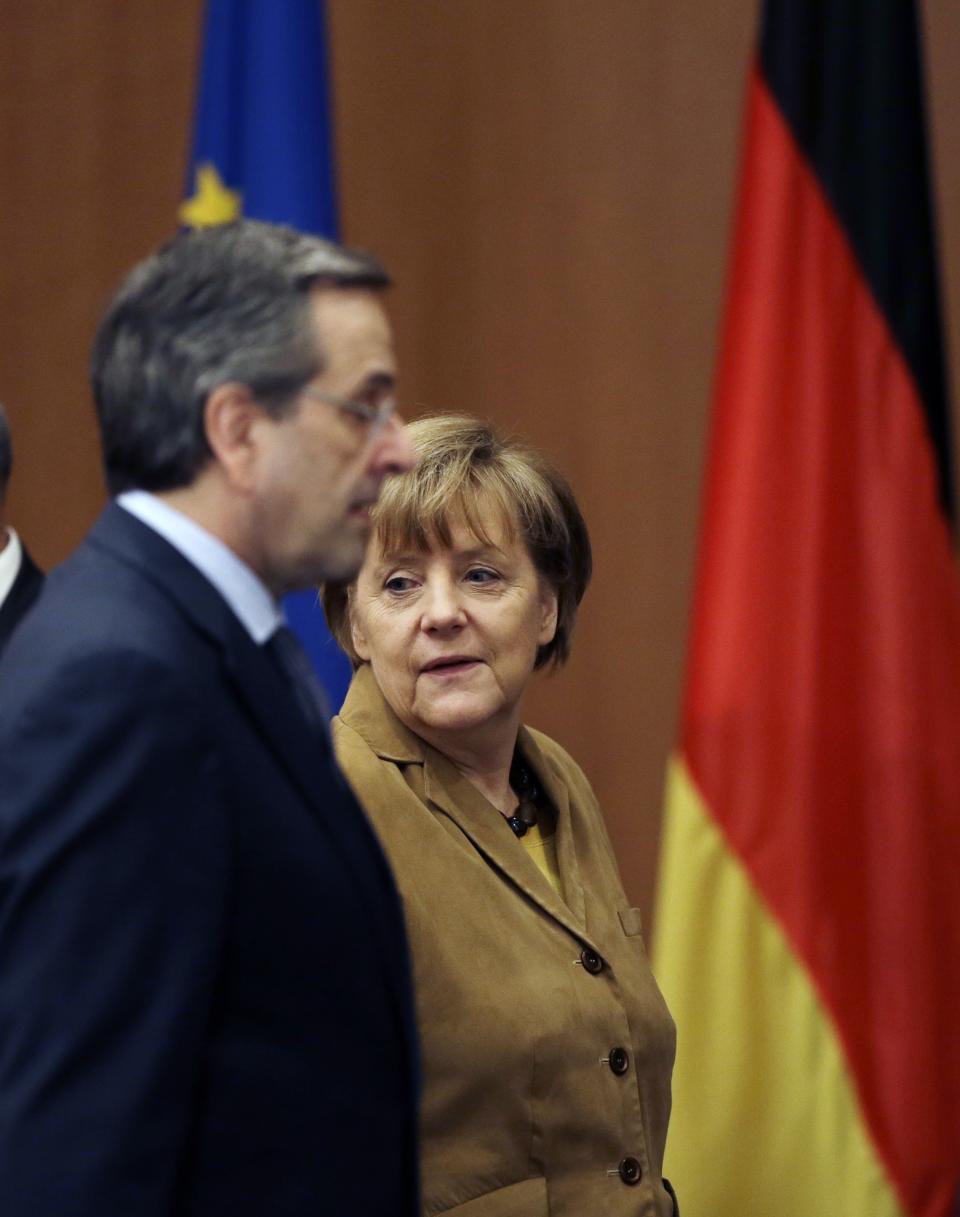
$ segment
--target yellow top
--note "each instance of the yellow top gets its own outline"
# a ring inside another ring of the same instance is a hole
[[[559,896],[563,897],[557,859],[555,823],[552,816],[546,816],[541,812],[537,824],[528,827],[527,832],[519,839],[528,853]]]

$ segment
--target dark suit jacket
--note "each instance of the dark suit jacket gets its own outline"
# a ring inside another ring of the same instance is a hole
[[[311,731],[271,655],[256,646],[214,588],[164,540],[118,506],[109,506],[77,553],[49,576],[44,596],[10,643],[0,673],[0,1214],[15,1217],[405,1217],[418,1211],[415,1157],[416,1060],[407,950],[398,895],[376,839],[332,761],[327,742]]]
[[[22,555],[20,568],[7,596],[0,605],[0,653],[3,650],[15,626],[37,599],[44,583],[44,575],[32,560],[25,547],[22,547]]]

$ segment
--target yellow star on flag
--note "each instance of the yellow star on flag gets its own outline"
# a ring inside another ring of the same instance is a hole
[[[182,223],[193,228],[219,225],[239,219],[242,211],[242,197],[240,193],[229,189],[223,182],[217,169],[213,164],[205,163],[197,166],[195,178],[195,195],[180,206],[178,216]]]

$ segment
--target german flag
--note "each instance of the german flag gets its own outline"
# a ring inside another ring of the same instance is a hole
[[[768,0],[747,87],[745,143],[714,402],[692,632],[678,748],[669,775],[657,914],[656,969],[678,1024],[678,1063],[667,1169],[684,1198],[684,1217],[957,1217],[960,1191],[960,590],[952,547],[950,435],[930,211],[916,14],[908,0]]]

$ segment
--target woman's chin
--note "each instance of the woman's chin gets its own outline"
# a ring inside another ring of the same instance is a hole
[[[424,703],[415,707],[416,716],[435,739],[447,733],[454,737],[468,731],[481,730],[491,725],[496,718],[501,716],[504,708],[502,703],[492,704],[491,699],[452,689],[437,692]]]

